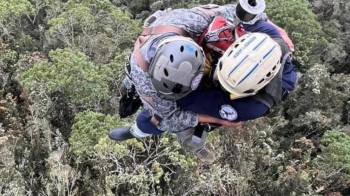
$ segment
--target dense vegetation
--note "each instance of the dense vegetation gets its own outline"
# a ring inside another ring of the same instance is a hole
[[[276,108],[269,116],[247,123],[243,130],[220,130],[210,134],[209,140],[218,155],[218,160],[211,166],[202,165],[194,156],[183,152],[173,135],[117,143],[109,140],[107,134],[109,128],[131,124],[134,119],[122,120],[117,117],[120,80],[123,76],[123,65],[141,28],[142,20],[156,10],[171,7],[189,7],[212,2],[222,4],[232,2],[221,0],[172,1],[134,0],[0,0],[0,195],[350,195],[350,69],[350,3],[342,0],[267,0],[267,13],[272,20],[287,30],[296,44],[296,58],[299,62],[300,79],[298,88],[281,107]]]

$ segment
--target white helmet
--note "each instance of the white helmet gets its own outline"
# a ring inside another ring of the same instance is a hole
[[[191,39],[183,36],[169,36],[161,40],[156,50],[155,56],[150,65],[149,74],[150,74],[152,83],[155,88],[164,99],[177,100],[185,96],[197,88],[202,78],[203,74],[205,55],[201,47]]]
[[[239,0],[239,5],[247,12],[251,14],[256,15],[263,13],[266,7],[265,0]]]
[[[215,73],[222,87],[226,90],[231,93],[231,99],[235,99],[244,97],[254,95],[274,78],[281,68],[281,60],[282,52],[279,44],[267,35],[262,33],[250,33],[243,36],[229,47],[219,61]]]

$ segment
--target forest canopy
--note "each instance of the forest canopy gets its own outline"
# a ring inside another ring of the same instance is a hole
[[[222,5],[237,2],[222,0],[199,0],[193,1],[171,0],[0,0],[0,195],[350,195],[350,69],[350,2],[339,0],[266,0],[266,13],[271,20],[286,30],[294,42],[296,49],[294,53],[299,77],[298,87],[281,106],[273,110],[269,116],[245,123],[244,130],[222,129],[210,133],[209,142],[218,155],[218,160],[212,165],[203,165],[193,155],[184,152],[172,133],[140,140],[133,139],[123,142],[116,142],[109,139],[107,133],[110,128],[131,125],[135,118],[121,119],[118,114],[121,81],[124,76],[124,65],[127,61],[137,35],[141,32],[143,20],[158,9],[192,7],[202,4],[214,3]]]

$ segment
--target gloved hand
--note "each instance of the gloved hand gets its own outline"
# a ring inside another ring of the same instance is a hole
[[[206,134],[206,132],[210,132],[214,130],[216,128],[221,127],[221,125],[217,124],[211,124],[208,123],[204,124],[200,124],[198,125],[194,128],[195,130],[192,136],[192,142],[194,143],[198,143],[202,142],[203,134]]]
[[[134,85],[131,89],[127,89],[127,88],[123,86],[121,90],[121,91],[122,96],[119,102],[119,114],[121,118],[125,118],[131,115],[135,114],[142,104],[142,103],[139,97],[136,93],[136,91]]]

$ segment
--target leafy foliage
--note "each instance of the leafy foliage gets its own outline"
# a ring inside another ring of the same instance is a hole
[[[107,137],[108,130],[112,128],[121,126],[120,120],[117,119],[110,116],[106,116],[102,114],[87,111],[79,114],[75,118],[75,122],[72,128],[71,138],[69,139],[71,147],[71,151],[76,155],[78,159],[88,157],[94,155],[95,150],[95,146],[98,145],[99,141],[103,138]]]
[[[350,2],[346,1],[336,0],[326,1],[328,0],[312,0],[313,9],[317,14],[318,18],[321,23],[323,27],[323,31],[326,33],[329,43],[323,52],[322,60],[327,63],[328,67],[331,72],[340,73],[350,73],[349,65],[350,61],[349,52],[350,54],[350,48],[346,40],[350,40],[350,36],[348,30],[350,26],[349,17],[348,13],[350,8]]]
[[[170,182],[175,179],[181,178],[178,173],[187,171],[195,165],[193,158],[188,157],[179,152],[180,146],[173,137],[166,137],[162,138],[157,141],[151,141],[143,142],[134,140],[118,143],[112,141],[107,138],[107,131],[111,128],[126,125],[120,119],[99,113],[87,111],[77,114],[71,135],[69,140],[71,153],[73,153],[77,163],[81,164],[87,161],[94,163],[93,172],[99,173],[99,179],[102,180],[100,186],[109,193],[116,192],[123,193],[127,189],[131,195],[138,195],[142,193],[163,191],[167,191],[159,185],[164,182],[172,189],[177,189],[175,185]],[[118,175],[114,175],[111,169],[118,171]],[[89,185],[85,185],[87,190]]]
[[[30,32],[26,31],[28,26],[33,26],[29,21],[31,17],[36,11],[35,6],[32,5],[30,1],[26,0],[0,0],[0,41],[4,41],[8,44],[12,46],[12,49],[15,49],[19,51],[23,51],[35,48],[38,44],[34,42],[33,36],[29,35],[35,31]],[[28,23],[22,22],[27,20],[28,18]]]
[[[78,105],[94,106],[99,104],[100,101],[107,99],[109,90],[108,88],[107,77],[109,77],[103,74],[108,71],[108,67],[102,66],[101,67],[91,63],[83,53],[69,49],[58,49],[49,53],[51,61],[45,60],[37,63],[30,69],[23,73],[22,78],[23,85],[31,91],[38,90],[38,86],[42,86],[50,92],[61,91],[72,100],[72,102]]]
[[[9,18],[10,17],[18,17],[24,14],[30,14],[30,13],[32,10],[32,6],[29,1],[25,0],[1,0],[0,3],[0,22],[2,22]]]
[[[5,141],[5,138],[0,137],[0,154],[2,158],[2,168],[0,168],[0,190],[2,194],[7,195],[21,195],[25,194],[25,188],[24,184],[25,184],[20,172],[14,168],[16,165],[13,154],[13,149],[10,149],[13,147],[13,143],[12,146],[9,141]]]
[[[159,0],[140,1],[136,0],[16,0],[0,1],[0,193],[7,195],[236,195],[348,195],[350,186],[349,165],[350,79],[348,65],[350,51],[347,44],[349,24],[348,15],[349,3],[338,0],[314,0],[310,1],[298,0],[267,0],[267,11],[270,18],[288,31],[296,44],[296,58],[303,65],[299,67],[302,72],[297,90],[291,93],[287,101],[266,117],[246,123],[243,130],[221,130],[210,133],[209,146],[213,147],[218,159],[213,165],[207,166],[197,161],[194,155],[184,153],[173,134],[139,140],[134,139],[123,142],[111,141],[106,134],[111,127],[130,126],[134,119],[123,120],[113,116],[118,108],[119,85],[123,77],[123,65],[131,51],[133,42],[140,30],[140,20],[158,9],[185,7],[209,3],[225,4],[231,2],[224,0],[177,1]]]
[[[310,60],[311,56],[314,52],[316,46],[320,47],[320,43],[325,42],[322,32],[320,23],[318,22],[315,14],[310,9],[310,5],[307,1],[303,0],[293,0],[287,1],[271,0],[266,1],[267,7],[267,13],[270,18],[277,24],[282,27],[288,32],[296,46],[295,57],[301,64],[303,66],[298,68],[304,69],[309,67]]]
[[[94,1],[90,1],[86,0],[79,3],[74,1],[70,1],[66,4],[65,11],[56,17],[49,20],[48,24],[50,27],[48,31],[48,40],[51,47],[63,46],[65,47],[76,48],[93,58],[96,63],[107,63],[113,58],[117,51],[121,48],[131,47],[134,39],[139,32],[139,24],[137,21],[131,20],[127,14],[115,7],[108,1],[104,0]]]
[[[350,81],[349,76],[341,74],[332,76],[328,73],[325,65],[316,64],[308,70],[308,71],[300,80],[300,84],[299,88],[292,97],[289,108],[287,111],[289,116],[293,117],[293,126],[298,127],[298,129],[306,131],[315,131],[326,130],[343,123],[343,109],[346,105],[349,98]]]
[[[324,164],[328,165],[321,168],[332,168],[335,170],[344,170],[347,175],[348,173],[348,175],[350,179],[350,136],[342,132],[336,130],[332,130],[332,131],[327,132],[324,136],[321,141],[322,146],[323,145],[322,149],[322,153],[315,163],[320,165]]]

